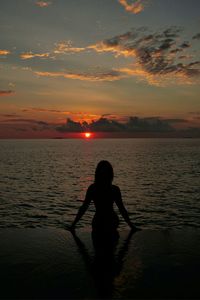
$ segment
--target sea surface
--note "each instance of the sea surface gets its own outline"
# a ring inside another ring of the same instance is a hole
[[[62,228],[64,224],[70,224],[74,218],[84,198],[87,188],[93,181],[96,165],[101,160],[109,160],[113,166],[115,175],[113,183],[120,187],[124,203],[132,220],[137,226],[147,229],[155,229],[195,227],[200,228],[200,139],[67,139],[53,139],[49,140],[0,140],[0,228],[24,228],[47,227]],[[90,226],[95,207],[92,204],[77,226],[84,228]],[[120,228],[126,228],[125,223],[122,218]]]

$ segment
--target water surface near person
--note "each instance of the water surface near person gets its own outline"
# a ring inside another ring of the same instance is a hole
[[[200,139],[69,139],[55,140],[0,140],[0,228],[15,227],[19,228],[36,227],[62,227],[65,223],[69,224],[74,218],[81,203],[84,198],[88,185],[92,183],[96,166],[100,160],[109,160],[113,166],[115,175],[114,184],[119,185],[126,206],[134,223],[142,228],[153,229],[193,227],[200,227],[199,215],[200,209],[200,186],[199,182],[200,168]],[[90,226],[95,207],[91,206],[79,223],[80,227]],[[127,226],[121,218],[121,228]]]

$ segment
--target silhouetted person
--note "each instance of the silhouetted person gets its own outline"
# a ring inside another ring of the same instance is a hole
[[[138,230],[133,224],[130,219],[128,213],[123,204],[120,189],[118,186],[112,184],[113,179],[114,175],[112,165],[107,161],[103,160],[98,163],[95,173],[95,178],[94,183],[89,186],[86,194],[85,199],[77,214],[74,221],[71,226],[71,230],[74,230],[77,223],[79,221],[86,211],[92,200],[95,206],[96,210],[92,223],[93,232],[102,233],[104,237],[107,234],[116,232],[117,228],[119,224],[119,219],[113,208],[113,205],[115,202],[119,210],[124,219],[127,223],[133,230]]]

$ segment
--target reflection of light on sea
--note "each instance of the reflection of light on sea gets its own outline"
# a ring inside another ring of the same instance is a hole
[[[84,200],[88,187],[94,182],[94,176],[96,165],[97,164],[96,157],[94,151],[94,141],[95,140],[91,139],[92,133],[90,132],[84,132],[83,134],[84,140],[83,138],[81,142],[83,146],[81,158],[82,162],[81,164],[82,168],[79,177],[79,182],[76,183],[79,185],[80,194],[79,192],[79,198],[80,200]],[[89,211],[88,218],[88,222],[91,223],[91,212],[93,216],[94,208],[93,204],[91,204],[88,210]],[[86,219],[86,215],[84,220],[86,224],[87,223]],[[88,136],[85,135],[87,134]]]
[[[128,285],[130,284],[132,289],[136,288],[138,283],[139,282],[143,275],[143,264],[140,255],[138,255],[137,250],[138,249],[134,249],[134,245],[129,251],[127,248],[127,252],[126,254],[127,256],[123,264],[125,264],[124,265],[119,275],[114,278],[114,297],[118,298],[126,292],[127,286]],[[123,236],[123,234],[121,231],[120,235]],[[131,278],[131,282],[130,282],[130,278]]]

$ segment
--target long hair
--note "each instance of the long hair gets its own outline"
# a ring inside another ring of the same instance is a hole
[[[95,183],[99,185],[111,185],[114,177],[113,167],[112,166],[108,161],[104,160],[103,160],[99,162],[96,168],[95,175]]]

